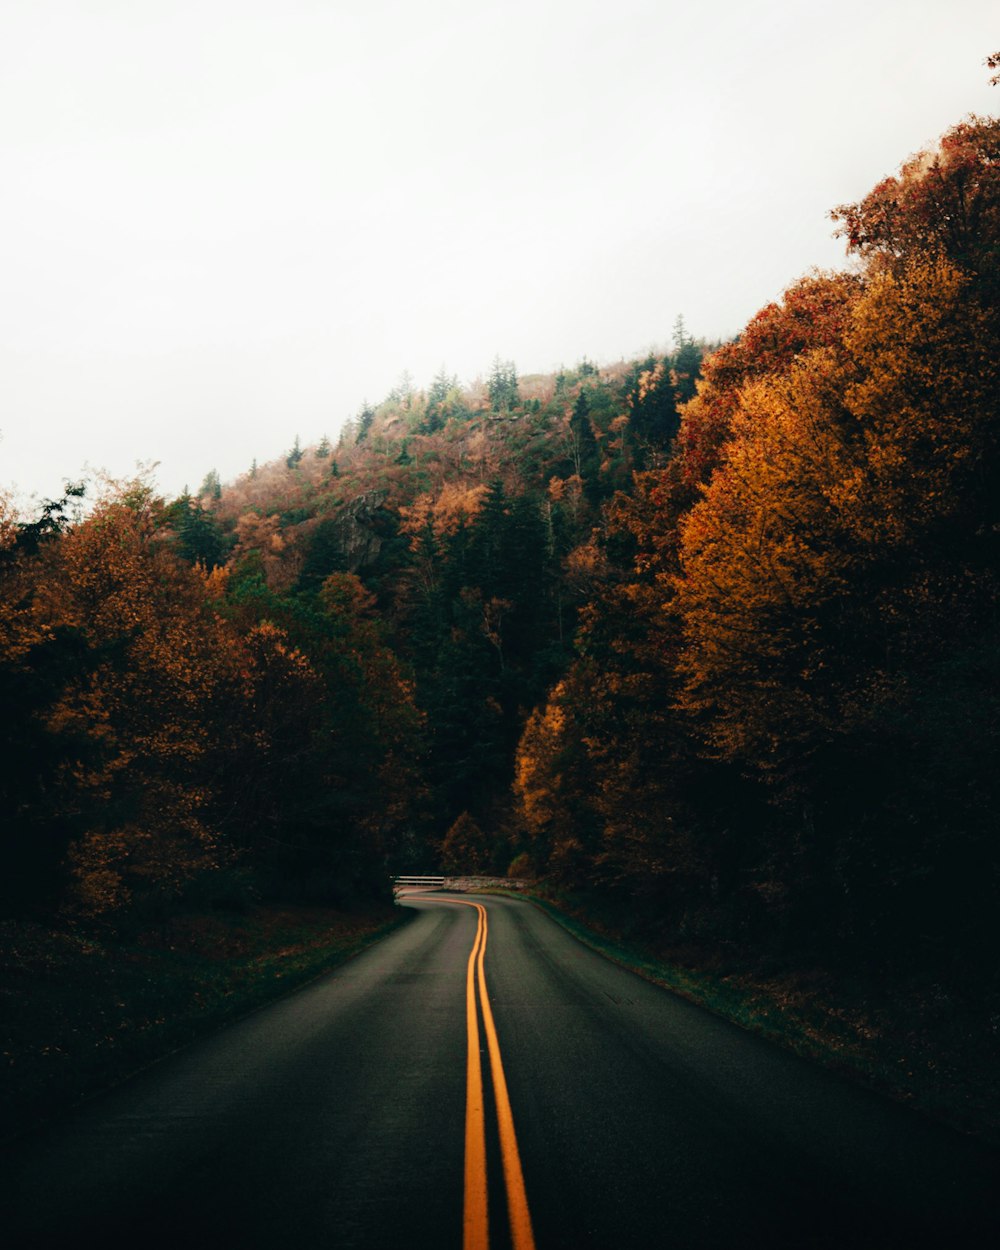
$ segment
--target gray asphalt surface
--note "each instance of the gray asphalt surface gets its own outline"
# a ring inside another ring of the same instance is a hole
[[[538,1250],[629,1250],[640,1247],[958,1247],[999,1245],[1000,1164],[994,1154],[758,1040],[602,959],[525,902],[483,897],[491,921],[485,969],[507,1077]],[[408,902],[418,913],[413,921],[332,974],[165,1061],[8,1151],[0,1160],[0,1243],[10,1247],[174,1247],[190,1242],[239,1247],[459,1248],[461,1240],[466,1049],[465,976],[477,912],[427,896]],[[488,1143],[492,1247],[504,1246],[503,1194],[495,1129],[489,1119]]]

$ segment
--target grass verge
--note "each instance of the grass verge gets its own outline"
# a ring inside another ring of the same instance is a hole
[[[13,921],[0,922],[0,1126],[0,1138],[9,1139],[87,1096],[113,1084],[173,1050],[274,999],[349,958],[410,917],[387,903],[348,911],[298,906],[256,906],[242,913],[183,914],[124,939],[77,930]]]
[[[589,947],[617,963],[747,1029],[827,1067],[839,1071],[991,1145],[1000,1146],[1000,1015],[992,999],[915,974],[895,980],[858,970],[846,971],[770,958],[733,946],[672,940],[662,935],[635,936],[635,912],[626,914],[593,899],[540,889],[521,893]]]

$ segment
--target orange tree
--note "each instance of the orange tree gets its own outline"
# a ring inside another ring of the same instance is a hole
[[[840,206],[832,212],[851,251],[863,258],[870,270],[890,269],[898,272],[917,260],[924,262],[943,257],[978,276],[993,290],[1000,273],[1000,119],[971,116],[948,131],[934,149],[920,152],[903,165],[897,176],[885,179],[857,204]]]
[[[0,497],[0,696],[5,712],[0,731],[0,804],[4,813],[0,843],[3,865],[0,888],[6,908],[31,909],[50,904],[61,883],[61,870],[67,846],[79,829],[79,822],[61,801],[60,778],[94,754],[87,736],[54,726],[51,715],[70,674],[92,668],[94,655],[78,631],[58,619],[51,619],[38,600],[46,581],[47,557],[66,526],[73,497],[83,493],[78,487],[61,500],[48,502],[34,521],[21,520],[10,503]]]
[[[713,752],[769,780],[782,800],[806,814],[799,831],[799,880],[822,892],[826,908],[840,907],[840,924],[867,932],[923,900],[919,887],[951,857],[968,873],[979,841],[972,834],[940,843],[941,821],[969,829],[983,818],[984,810],[941,810],[958,799],[954,776],[938,786],[934,822],[918,811],[930,797],[920,777],[938,775],[948,755],[939,732],[954,711],[932,707],[960,653],[979,654],[995,608],[997,323],[978,298],[970,277],[942,260],[876,275],[853,308],[838,345],[806,354],[785,374],[744,387],[722,467],[682,526],[682,573],[675,584],[684,627],[682,703]]]
[[[77,905],[95,914],[121,907],[136,895],[177,892],[187,878],[219,863],[221,852],[206,813],[209,794],[204,765],[210,747],[213,704],[239,677],[238,662],[210,606],[212,576],[178,562],[158,534],[158,502],[145,484],[137,482],[107,491],[85,520],[65,532],[46,552],[35,593],[34,610],[47,629],[72,635],[88,661],[66,671],[59,694],[47,712],[47,731],[84,745],[61,769],[57,789],[63,819],[71,818],[79,829],[71,851]]]

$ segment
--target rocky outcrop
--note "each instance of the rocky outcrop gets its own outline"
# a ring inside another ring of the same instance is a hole
[[[342,506],[326,523],[325,528],[340,557],[344,568],[350,572],[356,572],[371,565],[377,560],[383,544],[375,526],[376,515],[386,498],[386,493],[377,491],[370,491],[359,495]]]

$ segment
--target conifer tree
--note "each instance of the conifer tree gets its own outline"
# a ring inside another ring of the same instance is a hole
[[[494,360],[487,386],[487,392],[492,410],[497,413],[508,413],[519,401],[519,391],[517,371],[513,361],[502,361],[498,355]]]
[[[570,420],[570,438],[575,473],[584,483],[589,497],[593,498],[600,466],[600,457],[599,448],[590,419],[590,401],[586,389],[581,389],[574,404]]]
[[[363,406],[358,416],[355,442],[359,444],[367,440],[375,415],[375,411],[366,402]]]
[[[208,497],[214,501],[220,500],[222,493],[222,487],[218,472],[214,468],[206,474],[198,493],[199,497]]]

